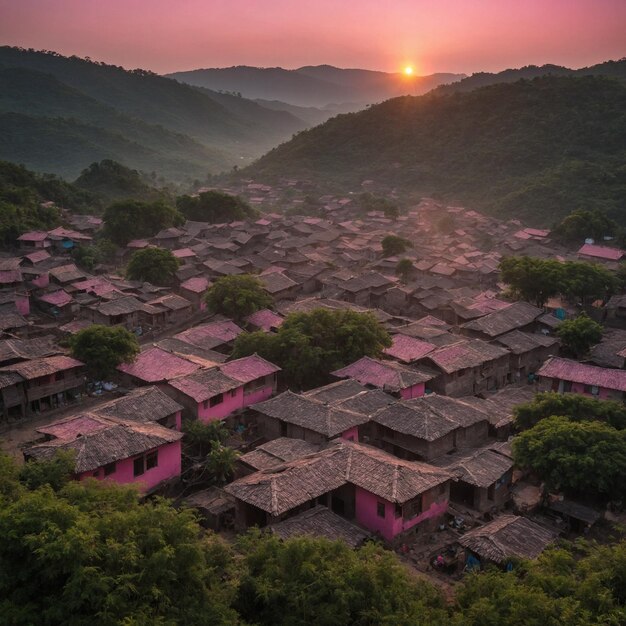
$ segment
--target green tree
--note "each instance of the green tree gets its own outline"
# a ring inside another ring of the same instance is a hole
[[[563,416],[552,416],[539,421],[536,425],[515,437],[512,444],[515,461],[520,467],[527,468],[537,473],[550,489],[562,490],[570,495],[619,500],[626,497],[626,484],[623,479],[626,471],[626,431],[620,431],[604,423],[593,421],[574,422]]]
[[[131,280],[135,280],[149,282],[156,285],[167,285],[172,283],[179,266],[179,262],[169,249],[148,247],[134,252],[129,261],[126,272],[126,276]]]
[[[405,252],[407,248],[412,247],[411,242],[401,237],[391,234],[389,234],[383,238],[381,243],[384,257],[396,256]]]
[[[576,243],[581,244],[586,238],[590,238],[601,241],[606,236],[614,236],[619,232],[619,227],[617,223],[607,215],[606,211],[598,209],[591,210],[581,209],[577,209],[564,218],[552,231],[552,236],[566,243]]]
[[[231,222],[259,216],[259,211],[253,208],[241,197],[232,195],[216,190],[210,190],[194,196],[185,195],[177,197],[176,204],[177,208],[188,220],[215,223]]]
[[[133,362],[140,350],[137,338],[123,327],[119,326],[108,327],[103,325],[92,325],[78,332],[70,338],[69,343],[72,356],[86,364],[89,375],[94,380],[108,379],[114,375],[118,365]]]
[[[212,482],[222,485],[230,481],[234,475],[236,462],[239,455],[237,451],[214,440],[210,451],[206,458],[205,466],[211,477]]]
[[[580,358],[587,354],[592,346],[600,342],[602,338],[602,326],[591,319],[583,312],[577,318],[564,321],[557,326],[556,333],[567,353],[575,358]]]
[[[193,420],[185,420],[182,427],[184,434],[184,441],[192,454],[203,457],[209,452],[215,443],[223,443],[229,437],[229,432],[222,421],[217,421],[205,423],[193,418]]]
[[[393,554],[374,544],[369,544],[359,550],[350,549],[345,543],[307,537],[294,538],[284,542],[273,536],[250,533],[239,539],[236,550],[243,556],[243,569],[234,605],[245,622],[267,625],[295,626],[305,624],[316,624],[322,626],[365,625],[424,626],[436,624],[444,626],[447,622],[447,614],[441,594],[426,580],[412,576]]]
[[[364,192],[359,195],[357,200],[359,205],[363,208],[363,213],[367,213],[373,211],[383,212],[385,216],[390,219],[397,219],[400,213],[398,205],[393,201],[383,197],[372,194],[368,192]]]
[[[519,405],[514,408],[514,414],[516,427],[521,430],[531,428],[540,421],[551,416],[563,416],[573,421],[594,420],[602,421],[619,430],[626,429],[626,406],[621,402],[609,400],[601,400],[580,394],[562,394],[554,392],[544,392],[536,395],[531,402]]]
[[[520,257],[509,257],[502,259],[499,265],[501,279],[510,286],[514,296],[533,303],[541,308],[549,298],[558,294],[561,288],[563,275],[562,264],[557,261],[540,259],[526,256]]]
[[[48,461],[41,461],[33,460],[26,463],[20,468],[18,474],[19,481],[31,490],[37,489],[45,485],[51,487],[54,491],[58,491],[64,486],[73,478],[75,466],[75,456],[73,452],[58,450],[55,455],[54,458]]]
[[[599,264],[573,261],[562,264],[562,278],[561,293],[570,299],[585,304],[590,301],[598,299],[605,299],[614,293],[618,287],[618,280],[616,274]]]
[[[132,240],[152,237],[160,231],[166,228],[183,224],[185,219],[175,208],[162,201],[148,202],[133,200],[124,200],[113,203],[105,210],[103,218],[104,222],[104,235],[118,245],[125,245]]]
[[[205,298],[210,312],[219,313],[236,320],[240,320],[259,310],[270,307],[273,303],[271,296],[265,291],[262,283],[257,277],[247,274],[235,275],[221,277],[208,289]]]
[[[411,260],[406,258],[400,260],[397,264],[395,270],[395,274],[400,277],[403,281],[407,281],[411,276],[415,268]]]
[[[259,332],[239,335],[235,343],[232,357],[236,358],[256,353],[281,367],[283,380],[289,386],[297,388],[310,388],[328,382],[328,373],[366,356],[379,356],[384,348],[391,345],[391,337],[371,313],[359,313],[349,310],[331,310],[319,308],[307,313],[295,313],[288,316],[275,334]]]

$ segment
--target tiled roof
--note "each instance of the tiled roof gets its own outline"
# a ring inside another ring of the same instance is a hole
[[[220,370],[228,376],[244,384],[275,373],[282,369],[256,354],[255,354],[225,363],[220,366]]]
[[[620,249],[613,248],[606,246],[602,246],[591,244],[584,244],[578,251],[579,255],[587,256],[612,261],[618,261],[623,257],[626,252]]]
[[[408,335],[400,334],[392,335],[392,346],[384,350],[385,354],[405,363],[410,363],[419,359],[436,349],[435,345],[415,338]]]
[[[579,383],[613,390],[626,391],[626,370],[604,368],[592,365],[584,364],[573,360],[556,357],[552,357],[546,361],[538,371],[537,375],[543,377]]]
[[[154,347],[141,352],[133,363],[127,364],[121,364],[117,369],[125,373],[148,383],[154,383],[173,378],[190,374],[199,369],[200,366],[187,360],[159,348]]]

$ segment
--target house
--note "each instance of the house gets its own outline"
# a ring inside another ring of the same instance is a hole
[[[59,407],[80,397],[85,386],[84,363],[65,355],[57,355],[28,360],[0,368],[0,384],[3,402],[3,418],[15,417],[19,418]]]
[[[201,365],[157,347],[151,347],[142,351],[132,363],[119,365],[117,369],[123,382],[133,385],[146,385],[163,384],[169,380],[178,377],[188,375],[200,369]]]
[[[281,369],[255,354],[207,369],[201,369],[185,375],[168,380],[165,392],[183,405],[188,415],[205,423],[224,418],[251,405],[268,400],[276,391],[277,383],[276,374]]]
[[[80,481],[87,478],[108,479],[120,484],[137,483],[143,492],[150,492],[163,483],[179,477],[181,472],[181,445],[182,433],[149,421],[143,422],[105,417],[94,414],[86,413],[73,416],[36,430],[46,437],[46,441],[31,446],[24,451],[25,460],[45,460],[53,458],[58,451],[72,451],[75,456],[75,478]]]
[[[255,525],[270,526],[319,505],[324,505],[332,511],[391,542],[400,541],[420,528],[432,528],[447,510],[448,505],[449,483],[452,477],[447,471],[424,464],[401,460],[375,448],[343,440],[332,443],[317,453],[242,477],[226,486],[225,491],[236,498],[236,525],[240,530]]]
[[[396,334],[392,336],[392,346],[383,350],[384,354],[402,363],[409,364],[414,362],[436,349],[436,345],[416,338],[409,335],[401,334]]]
[[[495,447],[488,445],[468,453],[464,451],[437,459],[433,464],[446,469],[456,476],[457,480],[451,483],[450,490],[450,501],[458,505],[467,507],[479,512],[493,511],[504,507],[511,497],[510,490],[514,464],[512,458]]]
[[[0,367],[9,365],[23,361],[56,355],[63,351],[57,344],[54,336],[47,335],[30,339],[23,339],[13,338],[0,340]]]
[[[626,294],[612,296],[607,303],[605,309],[606,315],[605,322],[607,326],[623,329],[626,329]]]
[[[511,558],[528,559],[535,559],[551,544],[556,540],[557,534],[526,518],[513,515],[503,515],[482,526],[472,529],[459,537],[458,543],[466,549],[466,565],[471,568],[482,565],[493,564],[504,567]]]
[[[275,300],[294,299],[299,288],[299,284],[280,271],[274,271],[269,273],[263,274],[259,277],[265,291],[271,295]]]
[[[363,357],[357,361],[339,370],[330,373],[337,378],[351,378],[365,385],[376,387],[405,399],[415,398],[423,396],[426,390],[426,385],[435,377],[436,373],[429,371],[425,368],[408,368],[391,361],[383,361],[367,357]]]
[[[282,325],[284,318],[270,309],[262,309],[250,315],[244,320],[249,327],[253,331],[261,330],[265,332],[275,332]]]
[[[47,239],[53,247],[61,251],[70,251],[79,246],[84,245],[90,245],[92,241],[92,237],[83,233],[73,230],[67,229],[63,227],[58,227],[55,229],[48,231]]]
[[[362,385],[353,379],[345,379],[302,393],[305,397],[314,399],[328,405],[369,416],[393,403],[397,400],[393,396],[379,389],[372,389]]]
[[[232,529],[234,523],[235,503],[235,499],[218,487],[213,486],[203,490],[196,492],[190,496],[183,498],[184,504],[197,510],[200,515],[200,522],[202,526],[209,528],[217,532],[226,529]]]
[[[545,312],[543,310],[526,302],[520,301],[461,325],[460,329],[461,333],[470,337],[486,340],[491,340],[499,336],[514,330],[527,331],[534,330],[535,320]]]
[[[536,372],[549,357],[558,355],[559,349],[559,342],[558,338],[536,333],[529,333],[515,330],[498,337],[495,342],[510,351],[510,362],[508,382],[523,381]]]
[[[301,439],[296,439],[285,437],[280,437],[262,444],[255,448],[255,449],[240,456],[237,461],[240,471],[237,473],[243,475],[281,465],[286,462],[301,458],[319,451],[321,445],[315,444]]]
[[[169,293],[150,300],[146,306],[153,307],[161,312],[161,314],[153,314],[159,317],[160,323],[155,325],[177,324],[189,318],[192,313],[192,303],[188,300],[181,296]]]
[[[615,248],[587,243],[586,243],[578,250],[577,255],[585,260],[593,259],[595,261],[602,261],[612,263],[618,263],[624,256],[626,252],[623,250]]]
[[[337,407],[304,395],[297,394],[287,391],[254,407],[256,426],[265,438],[270,440],[282,437],[287,437],[304,440],[316,444],[321,444],[331,439],[340,437],[345,439],[358,440],[358,426],[368,421],[368,415]]]
[[[459,396],[474,395],[480,392],[496,389],[506,384],[509,376],[510,357],[507,349],[477,339],[473,339],[443,346],[429,353],[418,361],[418,365],[433,366],[439,374],[434,374],[429,384],[433,391],[447,396]]]
[[[461,399],[432,394],[420,398],[397,402],[373,414],[367,427],[362,427],[363,439],[401,458],[412,460],[430,460],[452,452],[460,448],[472,448],[485,442],[489,432],[489,421],[488,414],[477,407]]]
[[[127,295],[86,307],[85,311],[87,318],[95,324],[99,324],[109,326],[121,325],[131,331],[135,331],[152,320],[152,316],[158,315],[159,311],[158,309],[141,301],[133,295]]]
[[[42,293],[39,295],[34,296],[35,303],[40,310],[45,313],[56,319],[62,320],[66,320],[72,317],[78,313],[80,309],[80,305],[74,300],[73,296],[68,293],[63,289],[56,289],[58,290]]]
[[[175,338],[205,349],[215,350],[226,353],[230,352],[237,336],[243,332],[243,329],[230,320],[223,320],[200,325],[186,330],[174,335]]]
[[[17,238],[20,250],[31,252],[38,249],[40,250],[45,248],[50,247],[51,243],[48,239],[48,233],[44,231],[31,231],[23,234]]]
[[[180,294],[186,299],[191,302],[194,310],[198,311],[202,311],[206,310],[207,306],[204,300],[204,296],[211,283],[209,281],[205,276],[196,276],[187,279],[179,285]]]
[[[539,385],[542,390],[550,390],[560,393],[578,393],[604,399],[623,400],[626,392],[626,370],[610,369],[582,363],[572,360],[558,357],[554,357],[547,360],[537,372],[539,379]]]

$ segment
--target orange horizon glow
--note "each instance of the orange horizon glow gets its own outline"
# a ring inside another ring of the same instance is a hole
[[[413,75],[414,71],[414,70],[413,66],[409,65],[408,65],[406,66],[405,66],[403,71],[405,75],[405,76],[409,77]]]

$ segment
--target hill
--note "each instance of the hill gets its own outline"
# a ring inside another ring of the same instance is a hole
[[[244,103],[242,99],[206,92],[142,70],[128,71],[119,67],[51,53],[0,46],[0,112],[24,115],[23,127],[10,132],[6,138],[19,150],[12,154],[5,147],[1,157],[26,163],[33,168],[75,176],[90,162],[113,158],[135,169],[165,173],[169,178],[195,177],[230,168],[249,161],[308,125],[285,111],[269,110],[254,102]],[[40,138],[34,133],[44,130],[46,149],[33,154],[20,144],[32,147]],[[58,167],[56,156],[61,155],[62,164]]]
[[[435,92],[422,96],[396,98],[357,113],[338,116],[313,129],[301,132],[292,140],[274,149],[243,172],[244,176],[268,180],[281,177],[304,178],[320,183],[358,190],[363,179],[371,179],[380,191],[395,189],[414,194],[435,196],[472,205],[479,209],[522,218],[537,224],[550,222],[578,207],[603,208],[622,223],[626,223],[626,86],[617,80],[601,77],[564,77],[549,76],[480,88],[473,91],[448,94]]]
[[[327,65],[303,67],[295,70],[241,66],[226,68],[209,68],[174,73],[167,76],[182,82],[215,90],[241,93],[247,99],[275,100],[302,107],[324,107],[330,104],[352,103],[354,111],[367,104],[406,94],[422,94],[439,85],[461,79],[465,75],[451,74],[438,74],[408,77],[402,74],[356,69],[343,69]]]

